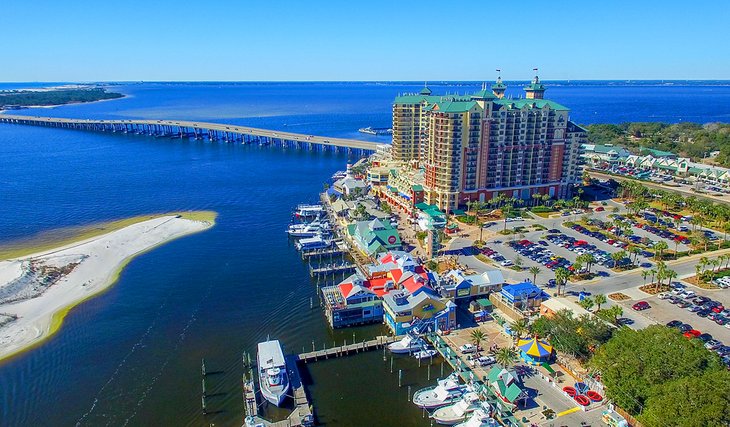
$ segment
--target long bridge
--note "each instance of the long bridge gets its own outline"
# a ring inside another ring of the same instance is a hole
[[[213,141],[236,142],[315,150],[343,151],[357,155],[366,155],[375,152],[379,146],[386,145],[367,141],[311,135],[256,128],[239,125],[177,120],[108,120],[59,118],[0,114],[0,123],[53,127],[80,130],[145,135],[161,138],[190,138]]]

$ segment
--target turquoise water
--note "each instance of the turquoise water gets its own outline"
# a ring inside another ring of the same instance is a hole
[[[0,241],[15,240],[53,229],[148,213],[206,208],[220,213],[217,226],[209,231],[172,242],[134,260],[108,292],[72,310],[60,332],[42,346],[0,365],[1,426],[141,425],[240,426],[243,406],[240,383],[242,351],[254,351],[255,343],[269,336],[280,338],[290,352],[352,338],[353,330],[359,340],[383,331],[377,326],[330,332],[319,308],[310,309],[310,298],[316,298],[316,285],[308,278],[307,269],[283,232],[297,202],[314,202],[325,181],[350,160],[343,154],[284,151],[275,148],[91,133],[67,130],[0,125]],[[417,84],[323,83],[256,84],[252,83],[178,84],[154,83],[116,86],[129,97],[114,101],[38,110],[23,110],[21,114],[109,118],[175,118],[226,122],[312,134],[381,140],[355,131],[364,126],[384,127],[390,124],[390,102],[397,93],[421,89]],[[310,365],[308,377],[318,419],[331,426],[430,425],[406,400],[408,384],[414,389],[425,384],[427,371],[408,359],[396,359],[395,368],[405,370],[402,389],[379,352]],[[549,88],[549,97],[572,108],[572,117],[579,121],[667,120],[728,121],[730,116],[730,87],[717,85],[650,86],[564,85]],[[218,412],[203,418],[200,409],[200,360],[205,357],[209,369],[224,371],[209,378],[209,409]],[[479,84],[434,87],[434,92],[474,91]]]

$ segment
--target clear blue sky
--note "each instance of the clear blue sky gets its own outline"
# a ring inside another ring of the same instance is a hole
[[[493,80],[496,68],[502,68],[504,79],[528,79],[537,66],[543,79],[730,79],[730,60],[727,30],[730,16],[729,1],[636,1],[492,1],[488,0],[428,1],[366,1],[150,0],[94,1],[83,0],[4,0],[0,9],[0,28],[3,40],[0,56],[0,81],[203,80]]]

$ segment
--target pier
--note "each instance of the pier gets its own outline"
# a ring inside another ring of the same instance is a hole
[[[342,138],[310,135],[249,127],[239,125],[177,120],[105,120],[44,117],[0,114],[0,123],[52,127],[88,131],[143,135],[173,139],[192,138],[198,140],[220,141],[231,143],[270,145],[285,148],[319,151],[333,151],[362,156],[373,154],[381,144],[373,142]]]
[[[329,248],[321,249],[305,250],[301,251],[301,255],[303,259],[341,256],[347,253],[347,248],[344,242],[336,242],[333,246]]]
[[[298,360],[307,363],[314,362],[318,360],[326,359],[344,356],[354,353],[369,351],[385,347],[389,344],[398,341],[399,337],[383,336],[379,336],[375,339],[357,342],[347,345],[346,343],[341,346],[337,346],[320,350],[316,350],[309,352],[303,352],[297,356]]]
[[[344,262],[340,264],[329,264],[317,267],[310,266],[310,276],[314,277],[321,276],[335,275],[339,273],[345,274],[350,273],[355,271],[358,265],[350,263]]]

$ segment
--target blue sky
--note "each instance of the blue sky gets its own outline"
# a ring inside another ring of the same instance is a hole
[[[146,0],[101,1],[3,0],[0,12],[3,46],[0,52],[0,81],[203,80],[432,80],[493,80],[496,68],[502,68],[504,79],[528,79],[537,66],[543,79],[730,79],[730,59],[726,31],[730,13],[730,1],[513,1],[370,1]]]

